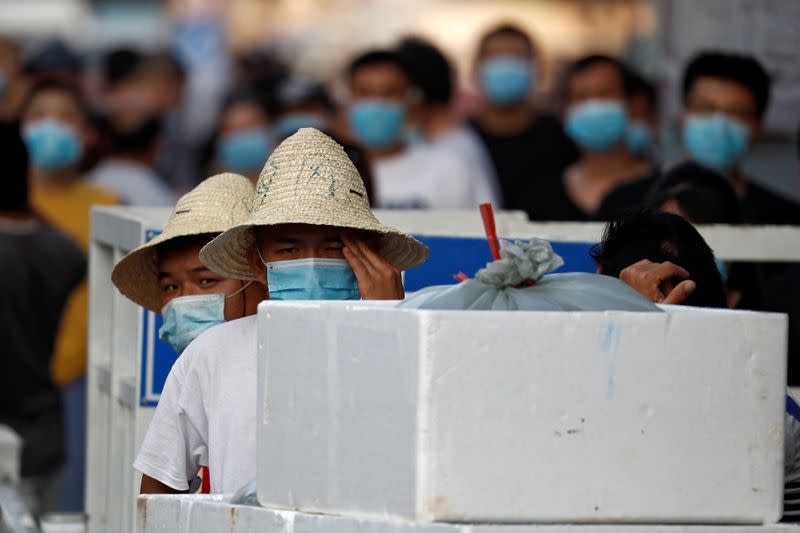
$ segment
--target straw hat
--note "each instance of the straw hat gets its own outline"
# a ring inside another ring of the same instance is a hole
[[[121,293],[138,304],[152,311],[159,312],[162,307],[160,289],[157,276],[156,251],[158,245],[177,238],[205,234],[218,234],[245,220],[249,212],[247,206],[253,191],[252,182],[239,174],[223,173],[208,178],[179,199],[170,218],[161,234],[130,252],[117,263],[112,272],[112,280]]]
[[[254,227],[296,223],[341,227],[370,231],[380,235],[379,252],[382,257],[397,268],[403,270],[419,265],[427,258],[428,250],[424,245],[410,236],[381,224],[372,214],[364,185],[355,167],[342,148],[328,136],[313,128],[303,128],[280,144],[266,162],[255,188],[250,215],[245,222],[229,229],[205,246],[200,253],[201,261],[212,270],[229,277],[244,280],[254,279],[248,265],[246,253],[255,243]]]

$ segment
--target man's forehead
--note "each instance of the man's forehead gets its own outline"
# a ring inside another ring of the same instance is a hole
[[[736,81],[712,76],[700,76],[695,80],[690,89],[689,94],[689,98],[701,98],[709,100],[715,100],[736,101],[737,103],[756,107],[755,97],[749,88],[742,84]]]
[[[157,269],[159,273],[181,271],[190,271],[205,267],[199,259],[199,252],[202,247],[202,243],[188,243],[183,246],[171,248],[159,251],[156,256]]]
[[[299,224],[287,224],[275,226],[259,228],[259,238],[263,240],[274,242],[286,239],[301,240],[318,240],[335,238],[339,238],[342,228],[330,226]]]

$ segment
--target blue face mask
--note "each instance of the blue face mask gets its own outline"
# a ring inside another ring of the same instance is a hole
[[[242,173],[247,173],[260,170],[271,153],[274,147],[270,137],[266,130],[259,128],[251,128],[246,130],[228,134],[221,139],[218,146],[217,157],[220,166],[225,170]]]
[[[406,110],[403,104],[381,100],[364,100],[352,104],[348,110],[348,119],[350,130],[357,140],[367,148],[378,149],[388,148],[403,141],[404,125],[406,118]]]
[[[629,151],[634,154],[638,155],[647,154],[651,149],[653,142],[653,135],[649,126],[644,123],[636,121],[629,124],[626,136],[626,143]]]
[[[728,279],[728,270],[726,262],[719,259],[715,259],[716,265],[721,277],[723,283],[727,283]]]
[[[568,111],[566,121],[566,130],[569,136],[584,150],[595,151],[607,151],[622,141],[628,126],[627,112],[623,104],[617,101],[601,100],[593,100],[574,106]]]
[[[356,300],[361,299],[357,281],[354,273],[346,260],[338,259],[309,258],[266,263],[267,271],[267,277],[270,299],[277,300]]]
[[[159,331],[159,338],[172,346],[178,355],[198,336],[207,329],[224,322],[224,312],[225,294],[206,294],[178,297],[173,299],[162,308],[163,324]]]
[[[78,163],[83,153],[83,146],[81,138],[74,129],[58,121],[50,119],[45,119],[27,125],[23,131],[23,136],[33,164],[36,168],[46,174],[66,169]]]
[[[685,146],[691,158],[702,165],[721,171],[727,171],[734,167],[746,153],[749,144],[750,134],[749,128],[740,122],[720,113],[691,115],[686,118],[683,131],[683,138]]]
[[[479,81],[482,91],[487,100],[493,104],[506,105],[515,104],[524,100],[536,81],[536,70],[530,62],[515,56],[502,56],[484,60],[481,64],[478,71]]]
[[[293,113],[284,117],[274,124],[273,128],[276,138],[282,140],[287,138],[295,133],[302,128],[314,128],[320,130],[324,130],[327,126],[326,120],[320,115],[312,113]]]

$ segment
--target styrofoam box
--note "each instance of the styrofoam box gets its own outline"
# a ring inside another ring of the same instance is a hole
[[[472,522],[775,523],[781,516],[787,319],[782,315],[674,307],[662,313],[632,313],[420,311],[356,302],[264,302],[259,308],[259,364],[258,498],[263,506],[316,512],[435,521]]]
[[[190,531],[194,533],[251,533],[257,531],[261,533],[798,533],[800,526],[787,524],[763,526],[745,525],[714,526],[704,525],[689,526],[665,525],[478,525],[411,522],[407,521],[370,519],[305,513],[246,506],[231,505],[218,496],[184,495],[148,495],[138,497],[137,533],[162,533],[180,531]]]

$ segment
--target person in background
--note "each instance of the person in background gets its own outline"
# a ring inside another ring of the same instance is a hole
[[[626,68],[618,61],[608,56],[591,55],[578,60],[567,70],[564,81],[565,105],[565,127],[568,134],[579,147],[581,152],[580,159],[565,170],[564,175],[553,179],[534,180],[528,196],[530,217],[535,220],[587,220],[592,219],[609,220],[625,210],[642,203],[654,181],[655,169],[651,163],[636,156],[627,148],[626,137],[629,121],[627,106],[632,93]]]
[[[214,145],[214,168],[219,171],[234,172],[247,176],[254,184],[265,162],[275,145],[270,118],[265,101],[255,92],[249,89],[240,89],[230,93],[223,104]]]
[[[743,173],[740,163],[748,151],[761,137],[770,96],[771,80],[764,68],[755,58],[744,55],[715,52],[701,52],[689,62],[683,75],[682,92],[684,108],[682,118],[682,136],[687,155],[694,161],[723,173],[729,180],[741,202],[746,222],[757,224],[800,224],[800,205],[768,190]]]
[[[669,213],[642,210],[631,212],[610,222],[606,227],[601,243],[592,250],[592,255],[598,266],[598,274],[617,277],[655,303],[678,304],[693,306],[725,308],[727,303],[722,280],[712,251],[702,237],[690,223],[679,216]]]
[[[154,168],[162,143],[163,120],[152,104],[140,99],[138,73],[144,57],[133,49],[116,49],[105,57],[104,83],[105,115],[100,122],[110,152],[91,172],[91,182],[116,193],[124,204],[146,206],[173,206],[175,201],[175,195],[155,172]]]
[[[446,152],[430,150],[424,145],[409,144],[406,134],[407,119],[412,109],[419,104],[419,94],[414,90],[405,63],[397,53],[387,50],[371,50],[357,57],[351,62],[347,71],[349,98],[346,110],[348,127],[352,138],[365,149],[373,172],[375,190],[374,199],[377,207],[392,208],[473,208],[481,201],[471,186],[470,169],[454,155]]]
[[[23,70],[25,76],[34,82],[45,80],[57,80],[63,83],[78,87],[82,87],[84,81],[83,76],[84,61],[80,55],[65,43],[57,38],[40,44],[33,52],[24,63]]]
[[[430,150],[449,152],[464,162],[470,170],[468,174],[472,182],[471,186],[480,202],[491,202],[497,210],[502,208],[502,198],[492,162],[485,147],[473,129],[466,126],[455,115],[453,108],[453,99],[456,81],[454,72],[450,63],[440,50],[430,43],[420,38],[410,37],[400,41],[397,51],[407,66],[413,85],[421,92],[422,100],[411,117],[412,125],[409,129],[409,141],[427,143]]]
[[[44,80],[33,86],[22,108],[22,121],[24,138],[31,160],[31,203],[34,210],[45,220],[75,240],[84,252],[88,255],[91,205],[110,205],[118,202],[118,197],[111,192],[90,183],[81,173],[81,161],[86,146],[91,136],[86,105],[80,90],[64,82]],[[86,367],[87,357],[88,305],[88,290],[85,281],[73,291],[66,305],[56,342],[51,371],[54,382],[62,387],[64,395],[68,444],[68,462],[65,477],[65,508],[78,511],[83,508],[83,483],[85,444]]]
[[[279,143],[302,128],[309,127],[323,131],[327,131],[330,127],[335,109],[328,92],[322,84],[299,78],[289,78],[279,83],[275,92],[275,118],[273,126],[273,130],[276,142]]]
[[[636,72],[629,70],[628,74],[630,82],[630,95],[628,99],[628,107],[629,123],[626,135],[626,144],[630,152],[640,158],[653,161],[658,159],[659,107],[657,89],[652,83]]]
[[[3,363],[0,378],[0,423],[11,427],[23,439],[20,493],[33,513],[59,510],[59,487],[60,473],[65,460],[64,417],[61,397],[50,371],[61,315],[70,294],[84,279],[86,262],[79,246],[68,237],[37,217],[29,202],[27,152],[16,123],[0,123],[0,143],[3,147],[3,194],[0,198],[0,285],[3,295],[0,312],[4,326],[0,330]]]
[[[18,118],[19,109],[25,92],[25,83],[22,74],[21,52],[18,45],[13,41],[0,35],[0,121],[12,121]]]
[[[511,25],[501,25],[487,32],[479,42],[474,67],[474,75],[482,97],[481,107],[468,123],[484,142],[492,161],[502,194],[505,209],[528,210],[529,190],[532,182],[561,176],[565,168],[578,158],[578,152],[573,142],[565,135],[560,121],[556,116],[543,113],[532,103],[532,97],[541,76],[540,53],[530,36],[518,27]]]
[[[668,170],[656,184],[651,192],[650,204],[653,208],[680,216],[693,224],[725,224],[734,225],[744,223],[741,207],[735,192],[724,176],[708,168],[693,162],[684,162]],[[737,263],[729,264],[718,259],[717,265],[726,288],[728,306],[732,308],[759,309],[761,304],[763,273],[758,265],[750,263]]]

